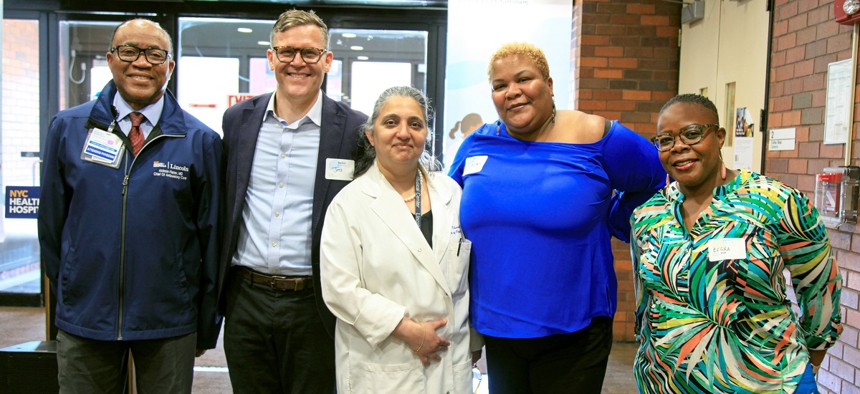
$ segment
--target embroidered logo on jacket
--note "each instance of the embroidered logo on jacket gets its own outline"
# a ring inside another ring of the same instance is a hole
[[[160,177],[166,177],[179,180],[187,180],[189,170],[188,166],[176,164],[169,162],[161,162],[156,159],[153,163],[153,170],[154,168],[153,176]]]

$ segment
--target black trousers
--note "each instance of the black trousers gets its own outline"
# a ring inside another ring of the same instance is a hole
[[[133,341],[100,341],[80,337],[58,330],[57,345],[58,377],[61,394],[74,393],[100,393],[111,394],[127,392],[128,360],[130,356],[134,363],[136,390],[140,394],[177,393],[191,393],[197,334],[193,333],[171,338]]]
[[[233,392],[238,394],[247,393],[335,393],[334,340],[326,331],[319,316],[313,289],[309,288],[299,291],[288,291],[276,290],[264,285],[250,283],[232,269],[229,278],[225,319],[224,346]]]
[[[595,317],[589,326],[577,332],[537,338],[516,339],[485,336],[486,353],[489,382],[489,393],[494,394],[516,394],[571,393],[584,394],[591,393],[600,394],[612,344],[612,319],[607,317]]]

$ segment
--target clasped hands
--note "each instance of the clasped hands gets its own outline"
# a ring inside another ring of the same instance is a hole
[[[440,361],[441,359],[438,352],[447,350],[450,345],[450,341],[439,335],[435,332],[447,324],[447,319],[443,318],[435,320],[419,323],[407,317],[403,318],[395,329],[393,335],[404,342],[417,355],[424,366],[429,366],[431,361]]]

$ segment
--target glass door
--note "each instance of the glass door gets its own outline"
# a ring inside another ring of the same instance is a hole
[[[179,48],[177,62],[177,97],[183,107],[215,130],[221,131],[221,118],[225,109],[241,100],[274,90],[277,83],[265,57],[274,20],[253,20],[210,18],[179,18]],[[322,90],[334,100],[342,101],[369,115],[378,94],[390,86],[407,85],[426,91],[427,31],[415,31],[330,28],[329,48],[334,54],[334,61]]]
[[[2,202],[4,214],[0,218],[0,302],[5,305],[38,305],[41,288],[41,273],[35,215],[38,203],[40,127],[40,103],[39,34],[40,28],[38,19],[3,19],[2,52],[2,109],[0,131],[0,183],[5,197]]]

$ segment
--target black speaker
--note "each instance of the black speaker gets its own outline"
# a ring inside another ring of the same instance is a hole
[[[34,341],[0,349],[0,386],[5,394],[54,394],[59,392],[58,379],[58,370],[56,354],[56,341]]]

